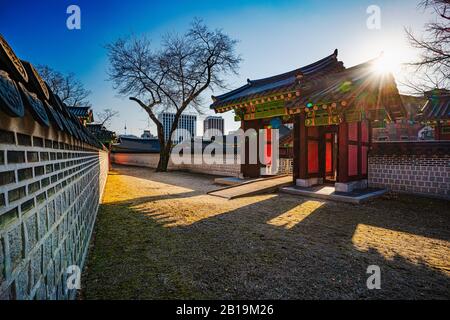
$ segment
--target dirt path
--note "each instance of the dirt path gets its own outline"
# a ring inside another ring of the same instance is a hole
[[[431,298],[450,298],[450,236],[448,202],[415,197],[390,195],[363,205],[355,205],[321,201],[282,194],[270,194],[227,200],[205,194],[217,188],[212,177],[178,172],[156,173],[149,169],[119,166],[110,173],[96,227],[94,244],[89,255],[86,272],[83,277],[83,299],[160,299],[193,298],[219,299],[234,298],[312,299]],[[381,269],[381,290],[368,290],[366,285],[368,265],[378,265]]]

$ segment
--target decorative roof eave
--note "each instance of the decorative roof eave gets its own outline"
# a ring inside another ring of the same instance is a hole
[[[428,125],[432,126],[440,124],[440,125],[449,126],[450,126],[450,119],[446,119],[448,120],[422,120],[416,121],[419,123],[423,125]]]
[[[257,104],[264,103],[268,99],[284,99],[284,96],[295,94],[298,90],[296,85],[288,85],[290,86],[285,86],[266,91],[257,93],[240,98],[231,100],[223,103],[219,103],[215,104],[212,108],[218,113],[222,113],[218,110],[226,108],[229,110],[233,109],[244,104]],[[283,96],[283,98],[280,97]]]
[[[288,102],[295,98],[300,96],[300,90],[291,86],[288,90],[284,90],[274,93],[276,94],[257,95],[247,99],[243,99],[238,102],[231,104],[220,106],[215,109],[215,113],[221,113],[226,112],[232,110],[250,107],[274,101],[278,101],[283,100],[286,102]]]
[[[347,101],[345,100],[341,100],[343,101],[338,101],[324,104],[309,106],[307,106],[303,104],[294,103],[287,107],[287,113],[290,115],[294,114],[298,114],[302,112],[308,113],[313,112],[322,111],[322,110],[330,112],[335,111],[339,111],[337,112],[343,111],[349,107],[350,107]]]
[[[252,95],[239,99],[234,100],[229,103],[218,104],[214,109],[216,113],[222,113],[231,110],[244,107],[262,104],[267,102],[283,100],[288,101],[293,97],[301,95],[297,85],[292,86],[279,88],[277,90],[273,90],[269,92],[260,93]]]
[[[342,114],[356,105],[357,110],[363,112],[369,112],[375,110],[382,110],[375,104],[357,104],[350,102],[347,100],[336,100],[335,102],[327,103],[326,104],[314,105],[309,107],[305,105],[295,104],[291,105],[287,110],[287,115],[292,115],[299,114],[303,112],[306,114],[314,115],[318,112],[325,111],[329,113],[329,114],[334,113]],[[386,114],[388,122],[394,122],[400,118],[396,117],[386,109]]]

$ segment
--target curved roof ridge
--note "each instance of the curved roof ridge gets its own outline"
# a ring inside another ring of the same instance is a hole
[[[264,78],[257,79],[253,80],[249,80],[251,84],[259,84],[272,81],[284,79],[289,77],[294,76],[299,73],[307,74],[311,70],[315,70],[315,68],[329,64],[331,62],[337,61],[337,57],[338,51],[336,48],[332,54],[310,64],[290,71],[280,74]]]
[[[247,84],[246,84],[231,91],[225,93],[221,95],[215,96],[213,94],[212,99],[214,100],[218,100],[223,99],[227,97],[240,92],[250,87],[251,85],[250,81],[247,81]]]
[[[338,49],[335,49],[332,54],[310,64],[287,72],[280,74],[264,78],[253,80],[248,79],[246,84],[233,90],[217,96],[212,95],[213,105],[221,101],[238,94],[254,86],[260,86],[268,83],[275,82],[288,79],[294,77],[298,74],[309,74],[320,69],[337,62]]]

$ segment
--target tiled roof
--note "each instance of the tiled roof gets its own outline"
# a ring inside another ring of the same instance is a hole
[[[91,108],[89,107],[68,107],[69,110],[74,116],[79,117],[89,117],[91,112]]]
[[[86,127],[100,142],[105,143],[113,141],[115,138],[115,132],[108,130],[102,125],[100,124],[90,123],[86,125]]]
[[[112,152],[129,153],[160,153],[160,144],[158,139],[143,139],[137,138],[119,137],[119,144],[113,144],[111,150]]]
[[[292,132],[292,130],[285,125],[282,124],[278,129],[279,129],[279,135],[280,139],[281,139],[286,136],[291,134]]]
[[[425,97],[421,96],[415,96],[400,94],[403,104],[407,112],[409,117],[412,119],[414,119],[423,107],[427,100]]]
[[[450,91],[441,89],[427,92],[426,91],[425,95],[428,99],[427,101],[421,110],[419,116],[420,119],[425,121],[430,120],[450,120]]]
[[[407,115],[396,86],[395,80],[391,74],[381,74],[376,72],[374,66],[375,60],[371,60],[336,73],[322,76],[319,78],[304,82],[299,91],[303,93],[285,106],[288,108],[310,108],[316,106],[320,108],[327,105],[334,104],[340,107],[348,107],[356,105],[367,110],[385,108],[391,120],[403,118]]]
[[[210,105],[211,109],[215,109],[218,107],[240,102],[242,101],[280,92],[284,92],[295,89],[299,80],[304,77],[313,77],[321,74],[325,72],[329,72],[343,69],[342,62],[337,61],[337,48],[332,54],[320,60],[306,66],[281,74],[257,80],[247,80],[247,84],[227,93],[217,96],[213,96],[212,98],[214,102]]]
[[[103,147],[87,129],[71,114],[66,105],[64,105],[56,94],[54,94],[40,76],[34,67],[28,62],[20,60],[15,54],[4,38],[0,34],[0,110],[13,117],[23,117],[26,109],[39,124],[45,127],[51,126],[60,131],[63,131],[77,139],[98,148]]]
[[[282,146],[286,144],[287,143],[292,142],[293,136],[293,130],[284,125],[281,125],[279,129],[279,145]]]

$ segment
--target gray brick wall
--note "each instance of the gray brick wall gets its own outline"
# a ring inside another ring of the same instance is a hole
[[[440,154],[442,155],[373,155],[369,156],[369,182],[370,186],[387,188],[394,191],[435,196],[450,199],[450,155]]]
[[[68,266],[75,265],[82,268],[85,259],[99,204],[106,180],[108,165],[108,153],[66,138],[59,140],[58,136],[52,137],[56,140],[0,129],[0,299],[74,299],[76,290],[69,290],[66,283]]]

